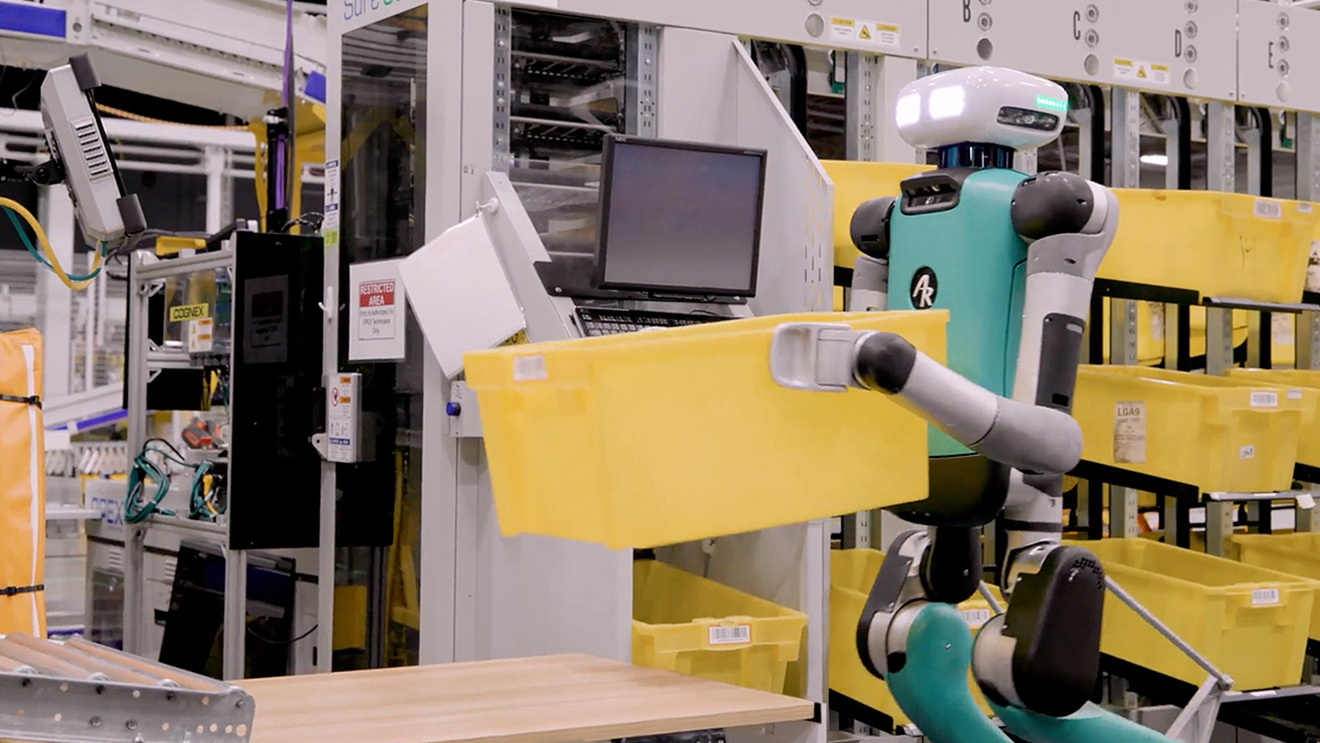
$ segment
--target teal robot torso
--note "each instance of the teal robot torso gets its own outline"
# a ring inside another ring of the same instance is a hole
[[[939,169],[905,180],[901,201],[894,208],[890,229],[889,309],[900,310],[946,309],[951,314],[947,332],[947,366],[996,394],[1011,396],[1023,311],[1027,246],[1014,229],[1009,212],[1016,187],[1029,176],[1012,169]],[[933,427],[929,431],[929,450],[932,457],[964,455],[970,451]]]

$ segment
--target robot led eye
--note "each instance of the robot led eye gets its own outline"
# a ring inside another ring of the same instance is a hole
[[[959,117],[965,110],[965,92],[962,86],[949,86],[931,90],[928,100],[928,112],[931,119],[938,120]]]
[[[999,109],[997,121],[1001,124],[1042,131],[1053,131],[1059,123],[1059,117],[1053,114],[1021,108],[1005,106]]]

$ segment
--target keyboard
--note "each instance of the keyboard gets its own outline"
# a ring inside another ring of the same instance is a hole
[[[668,328],[702,324],[732,319],[730,317],[696,313],[672,313],[613,308],[577,307],[576,312],[577,324],[585,337],[595,337],[658,328]]]

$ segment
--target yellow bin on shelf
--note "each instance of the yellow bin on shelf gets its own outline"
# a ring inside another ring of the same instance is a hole
[[[1320,582],[1320,533],[1297,533],[1292,534],[1240,534],[1232,536],[1229,543],[1229,552],[1234,559],[1247,564]],[[1309,637],[1320,642],[1320,599],[1316,599],[1316,605],[1313,609],[1309,626]]]
[[[914,175],[931,170],[933,166],[907,163],[889,163],[858,161],[827,161],[820,162],[834,184],[834,246],[835,266],[849,270],[853,269],[859,252],[852,243],[850,229],[852,216],[858,206],[871,199],[889,196],[898,197],[901,192],[901,182]]]
[[[867,549],[831,550],[830,557],[831,584],[830,589],[829,684],[831,690],[890,717],[896,726],[907,725],[912,721],[903,713],[884,682],[870,674],[863,665],[858,654],[856,639],[857,626],[869,592],[879,572],[884,556],[883,552]],[[958,606],[974,633],[994,615],[989,604],[978,595]],[[987,716],[993,715],[970,674],[968,680],[974,696]],[[997,589],[991,589],[1002,607],[1003,601]]]
[[[1110,539],[1078,543],[1092,550],[1115,581],[1189,645],[1235,681],[1235,690],[1247,691],[1299,684],[1318,582],[1144,539]],[[1102,633],[1102,652],[1197,686],[1208,674],[1111,593],[1106,596]]]
[[[1115,189],[1122,213],[1115,239],[1099,269],[1099,278],[1194,290],[1206,297],[1245,298],[1261,301],[1298,302],[1303,291],[1311,243],[1320,224],[1320,212],[1314,204],[1219,192],[1136,189]]]
[[[1194,485],[1207,492],[1268,492],[1290,490],[1300,431],[1314,419],[1317,391],[1306,390],[1295,400],[1284,388],[1227,378],[1153,368],[1114,366],[1081,366],[1078,373],[1073,412],[1083,431],[1083,459]]]
[[[1279,385],[1288,390],[1287,394],[1294,395],[1302,394],[1301,389],[1320,391],[1320,371],[1288,369],[1281,370],[1273,369],[1232,369],[1229,373],[1229,377],[1247,382]],[[1296,461],[1309,466],[1320,467],[1320,416],[1316,416],[1309,425],[1304,426],[1300,435]]]
[[[788,663],[798,660],[807,622],[807,615],[653,560],[634,561],[633,638],[633,663],[774,693],[783,693]]]
[[[1165,356],[1166,305],[1157,302],[1137,301],[1137,363],[1141,365],[1161,365]],[[1188,355],[1192,357],[1203,357],[1206,352],[1206,312],[1204,307],[1194,306],[1189,309]],[[1234,347],[1239,346],[1247,341],[1249,335],[1250,312],[1235,309],[1232,313]],[[1103,338],[1102,360],[1110,364],[1110,303],[1105,301],[1100,325]],[[1275,340],[1273,354],[1276,362],[1293,353],[1291,343],[1283,344]],[[1169,312],[1168,323],[1177,321]],[[1276,318],[1288,318],[1279,314]]]
[[[785,322],[828,322],[898,333],[935,358],[943,359],[946,311],[855,314],[824,313],[762,317],[656,331],[505,348],[466,354],[467,382],[477,393],[498,518],[503,534],[531,533],[606,544],[614,548],[658,546],[800,522],[919,500],[927,495],[926,423],[880,394],[858,390],[835,393],[794,391],[778,386],[770,376],[769,353],[773,329]]]

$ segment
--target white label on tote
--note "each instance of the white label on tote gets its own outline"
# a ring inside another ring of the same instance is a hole
[[[751,640],[751,626],[746,624],[730,625],[710,626],[708,633],[708,645],[727,645],[750,644]]]
[[[1303,399],[1303,391],[1300,389],[1291,389],[1287,391],[1287,398],[1290,400],[1299,400]]]
[[[546,380],[547,374],[545,360],[543,355],[538,355],[521,356],[514,359],[513,364],[513,379],[517,382]]]
[[[1146,413],[1144,401],[1118,402],[1115,406],[1114,431],[1114,462],[1119,463],[1144,464],[1146,460]]]
[[[1250,397],[1250,405],[1253,407],[1278,407],[1278,393],[1270,391],[1253,391]]]
[[[1279,202],[1260,199],[1256,199],[1254,206],[1254,216],[1269,219],[1278,220],[1282,218],[1282,204]]]
[[[1263,589],[1255,589],[1252,593],[1252,606],[1270,606],[1280,604],[1280,596],[1278,588],[1265,588]]]
[[[1247,460],[1254,459],[1255,453],[1254,445],[1241,446],[1239,456],[1240,460]]]
[[[963,617],[970,629],[978,629],[989,621],[992,615],[990,609],[967,609],[961,611]]]

